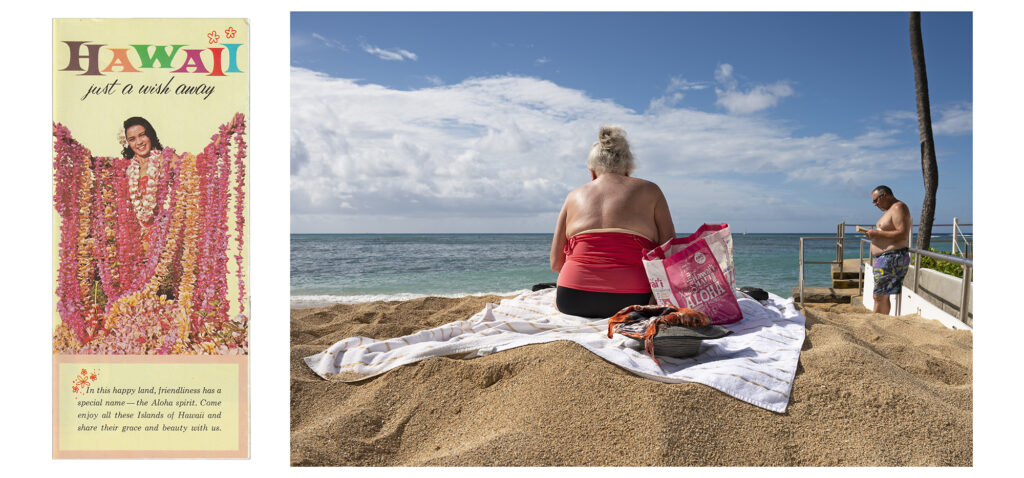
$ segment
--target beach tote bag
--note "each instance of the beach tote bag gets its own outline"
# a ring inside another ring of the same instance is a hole
[[[653,293],[658,304],[689,308],[703,312],[711,318],[711,323],[716,325],[733,323],[742,319],[742,312],[734,295],[735,281],[732,239],[728,224],[723,223],[718,225],[704,224],[693,234],[684,238],[675,238],[656,248],[645,253],[643,262]]]

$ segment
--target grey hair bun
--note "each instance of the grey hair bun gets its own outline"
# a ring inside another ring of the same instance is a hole
[[[631,155],[628,142],[625,131],[620,126],[608,126],[606,125],[601,127],[598,136],[601,150],[616,156],[622,156]]]
[[[600,174],[607,172],[622,174],[630,174],[634,168],[634,161],[624,129],[616,125],[604,125],[599,128],[598,141],[592,146],[587,163],[589,168]]]

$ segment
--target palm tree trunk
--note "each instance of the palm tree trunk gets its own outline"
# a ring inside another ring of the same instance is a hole
[[[920,12],[910,12],[909,19],[910,43],[915,76],[915,82],[917,113],[919,128],[922,172],[924,181],[925,193],[919,225],[917,243],[917,248],[927,250],[930,245],[931,232],[934,219],[937,187],[938,183],[938,171],[932,130],[927,79],[920,22]]]

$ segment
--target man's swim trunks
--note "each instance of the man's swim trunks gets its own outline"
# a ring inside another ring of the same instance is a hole
[[[888,295],[900,293],[903,280],[909,268],[910,260],[909,249],[903,248],[885,252],[873,259],[873,265],[874,295]]]
[[[620,232],[584,232],[571,237],[564,248],[566,259],[558,277],[556,300],[556,306],[560,312],[583,317],[609,317],[628,305],[649,304],[651,290],[641,258],[645,251],[657,247],[656,243],[640,235]]]
[[[558,277],[557,285],[585,291],[623,293],[650,293],[650,285],[641,259],[644,251],[658,247],[656,243],[639,235],[620,232],[586,232],[570,237],[563,250],[566,258]]]

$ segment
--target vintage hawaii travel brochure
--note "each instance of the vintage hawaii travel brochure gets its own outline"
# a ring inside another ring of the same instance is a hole
[[[248,146],[249,63],[248,21],[244,19],[55,19],[53,23],[52,215],[53,223],[53,456],[59,458],[198,457],[247,458],[249,453],[248,331],[251,311],[249,305]]]

